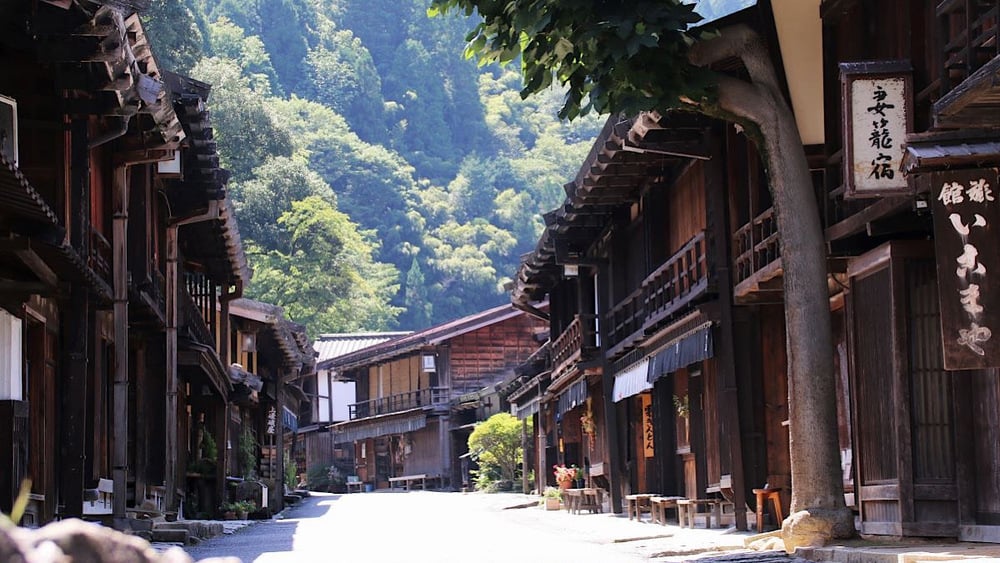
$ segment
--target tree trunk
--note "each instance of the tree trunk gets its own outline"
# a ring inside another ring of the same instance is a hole
[[[723,30],[719,37],[693,46],[690,56],[693,63],[701,67],[732,56],[742,59],[751,77],[750,83],[720,74],[717,104],[695,102],[701,112],[755,127],[760,136],[758,144],[765,160],[780,236],[789,374],[790,449],[792,480],[791,509],[793,513],[807,510],[832,522],[831,534],[838,538],[853,533],[853,518],[845,505],[840,467],[835,385],[825,246],[820,217],[809,170],[794,116],[782,94],[768,53],[759,37],[747,27],[738,26]]]

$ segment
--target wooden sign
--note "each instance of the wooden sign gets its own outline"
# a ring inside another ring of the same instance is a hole
[[[654,457],[654,431],[653,414],[651,396],[649,393],[641,393],[642,417],[642,439],[645,459]]]
[[[998,169],[992,168],[941,172],[930,174],[941,323],[945,370],[955,370],[1000,367],[1000,334],[993,333],[1000,330],[1000,285],[994,281],[1000,279],[1000,254],[996,250],[1000,245],[997,230],[1000,226],[1000,194]]]
[[[844,167],[845,197],[875,197],[911,192],[908,182],[900,170],[903,154],[902,146],[907,132],[912,130],[912,78],[909,63],[897,61],[841,63],[842,111],[844,127]]]

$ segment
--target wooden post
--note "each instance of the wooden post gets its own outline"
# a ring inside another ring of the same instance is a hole
[[[89,290],[81,284],[72,284],[70,291],[70,301],[63,319],[62,333],[64,345],[63,384],[59,392],[60,400],[60,500],[63,506],[60,515],[64,517],[82,516],[85,479],[86,410],[87,398],[89,322]],[[88,119],[73,119],[71,126],[71,171],[70,204],[71,214],[70,239],[73,248],[82,256],[86,256],[89,248],[90,157],[88,145]]]
[[[529,441],[527,429],[527,420],[525,417],[522,421],[521,436],[522,458],[522,492],[526,494],[530,491],[529,486],[528,472],[527,470],[528,464],[526,463],[529,459]]]
[[[284,509],[284,459],[283,455],[285,443],[284,438],[283,394],[284,376],[283,371],[279,368],[277,375],[275,395],[276,424],[275,437],[277,443],[273,451],[277,468],[276,473],[271,475],[275,480],[277,491],[277,497],[279,500],[278,510]]]
[[[731,475],[736,528],[744,532],[748,529],[746,517],[746,493],[742,449],[742,433],[739,408],[739,391],[736,377],[733,302],[733,282],[730,267],[730,240],[729,225],[725,203],[727,196],[726,183],[723,171],[716,163],[724,163],[719,136],[711,135],[710,143],[713,159],[705,167],[708,258],[714,268],[720,313],[719,326],[714,329],[719,338],[714,350],[718,368],[717,377],[717,399],[719,418],[720,453],[725,453],[728,447],[729,470]]]
[[[603,392],[605,432],[608,448],[607,456],[611,511],[616,514],[622,514],[622,471],[621,462],[624,458],[619,439],[617,409],[613,399],[614,375],[612,365],[608,358],[607,349],[609,340],[607,323],[601,317],[602,312],[610,310],[611,270],[609,261],[603,259],[598,270],[598,310],[594,312],[598,316],[600,331],[600,351],[602,362],[602,386]]]
[[[166,230],[166,356],[166,371],[165,454],[165,490],[164,502],[167,510],[176,510],[178,417],[178,368],[177,364],[178,346],[177,336],[178,324],[178,236],[179,224],[169,224]]]
[[[125,518],[128,456],[128,304],[127,236],[128,216],[128,168],[123,164],[117,164],[113,172],[113,288],[114,300],[113,305],[114,339],[113,422],[112,478],[115,493],[112,497],[112,512],[114,518]]]

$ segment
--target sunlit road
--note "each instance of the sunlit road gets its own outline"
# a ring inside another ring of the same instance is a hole
[[[501,562],[522,561],[631,562],[647,560],[633,542],[616,542],[593,532],[599,519],[613,524],[618,519],[597,515],[570,515],[564,512],[546,512],[538,508],[501,510],[525,498],[519,496],[424,492],[384,493],[313,496],[288,511],[285,519],[262,522],[231,535],[214,539],[187,550],[196,560],[216,556],[238,556],[246,563],[334,561],[395,562]],[[664,527],[633,524],[648,533],[663,533]]]

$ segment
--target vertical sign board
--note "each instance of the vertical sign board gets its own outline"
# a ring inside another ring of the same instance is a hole
[[[998,230],[1000,226],[1000,194],[998,168],[948,171],[930,174],[935,245],[945,370],[957,370],[1000,367],[1000,282],[1000,260]]]
[[[640,394],[642,410],[642,439],[645,459],[654,457],[654,423],[651,396],[650,392]]]
[[[840,63],[844,125],[844,177],[846,197],[872,197],[910,193],[907,180],[900,171],[903,154],[902,146],[907,132],[912,130],[912,78],[909,63],[896,61]]]

